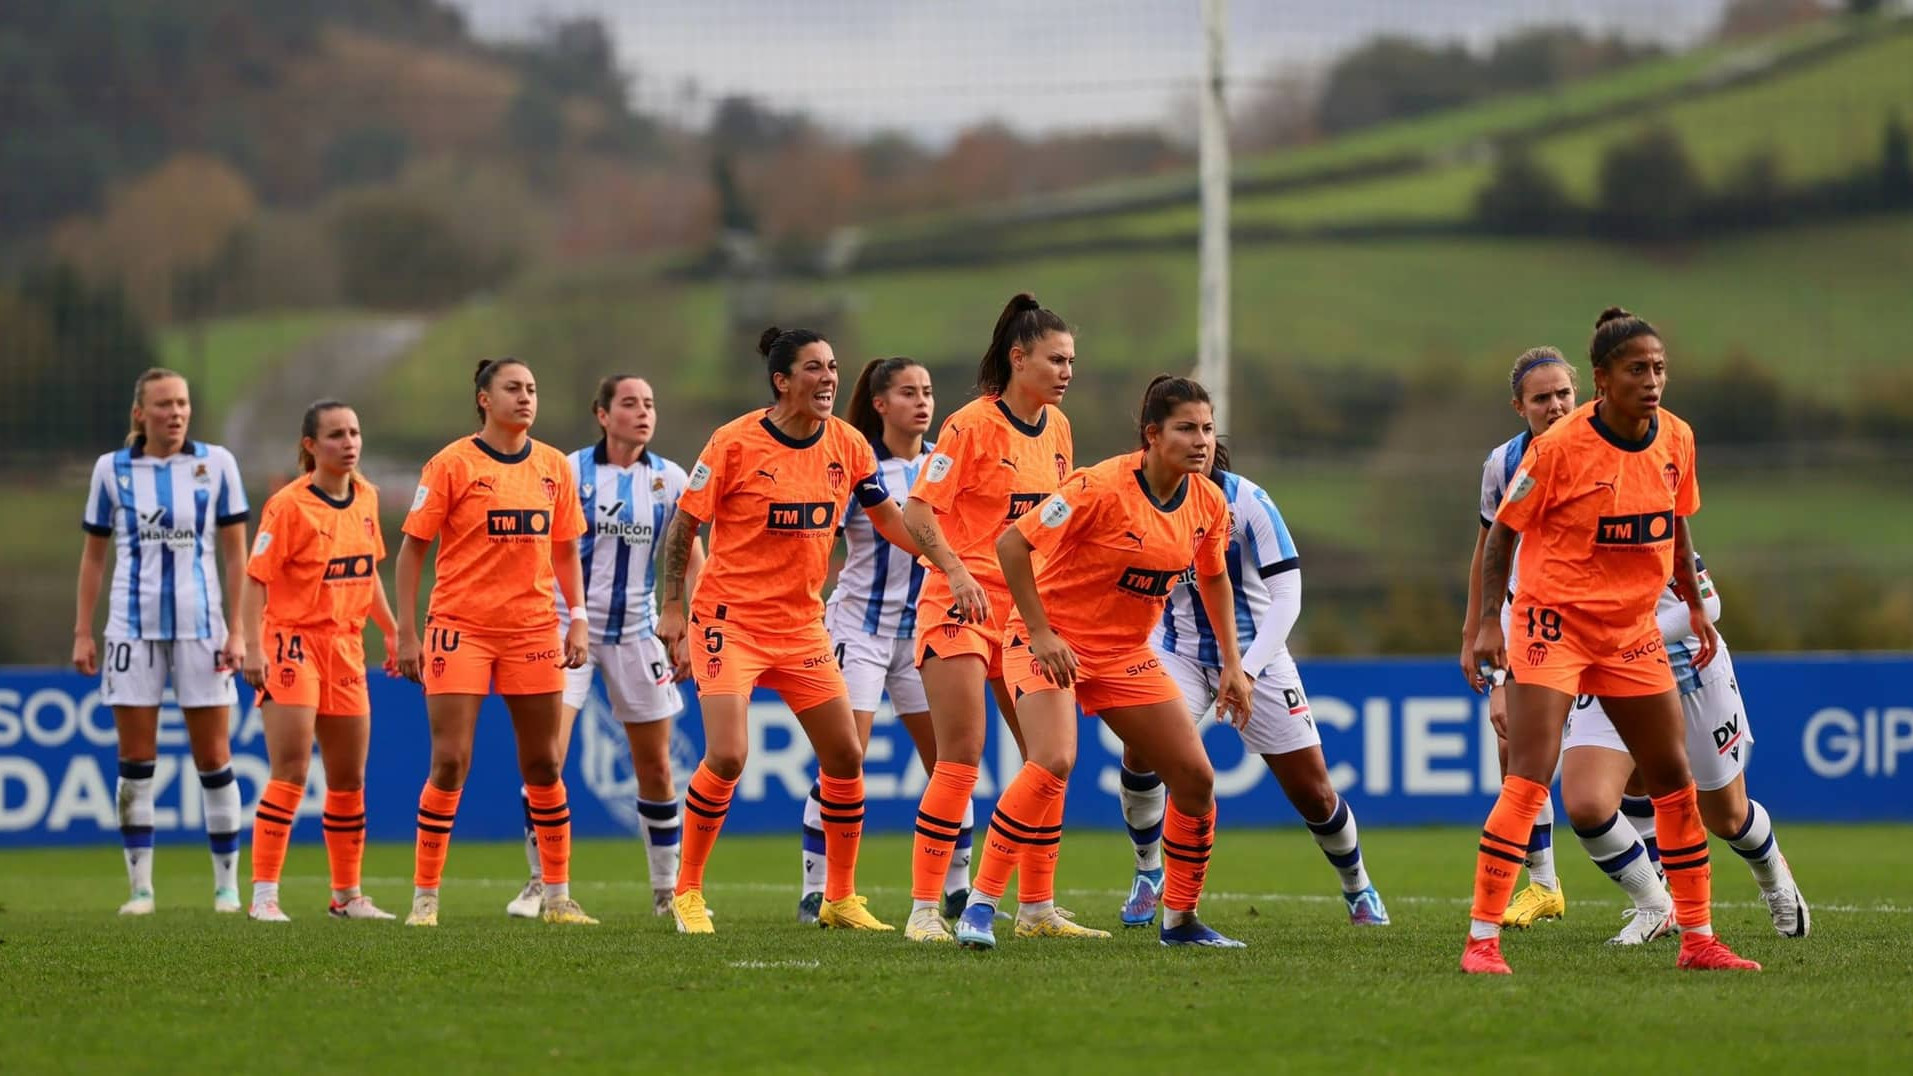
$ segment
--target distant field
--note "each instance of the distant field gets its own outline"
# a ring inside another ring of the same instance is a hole
[[[230,408],[261,373],[292,350],[325,331],[350,321],[352,315],[345,311],[298,311],[244,315],[213,320],[198,329],[187,326],[170,328],[161,334],[160,351],[163,364],[184,374],[192,384],[199,436],[212,436]]]

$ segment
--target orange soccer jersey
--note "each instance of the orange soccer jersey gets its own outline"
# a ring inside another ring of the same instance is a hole
[[[846,422],[831,417],[811,436],[800,441],[783,433],[762,410],[746,414],[715,431],[690,474],[678,510],[712,525],[710,554],[692,597],[693,615],[703,622],[728,619],[740,623],[761,641],[806,636],[820,627],[823,614],[822,589],[843,507],[853,492],[866,507],[889,497],[873,479],[878,467],[868,439]]]
[[[933,507],[948,544],[994,602],[1007,606],[1009,599],[995,551],[995,542],[1007,528],[1054,492],[1073,464],[1073,439],[1069,422],[1059,408],[1046,405],[1036,424],[1024,423],[996,396],[975,399],[944,420],[933,454],[908,495]],[[919,603],[931,607],[947,607],[953,602],[947,577],[933,569],[925,579]]]
[[[585,529],[576,487],[563,452],[533,439],[517,454],[503,455],[475,436],[455,441],[426,462],[410,513],[403,524],[404,533],[424,541],[441,538],[428,616],[433,626],[482,633],[521,633],[556,629],[557,619],[555,576],[551,561],[551,543],[575,540]]]
[[[276,625],[328,633],[360,634],[375,597],[375,565],[386,556],[379,520],[376,489],[355,475],[346,498],[338,501],[309,481],[286,485],[265,503],[247,569],[249,576],[266,587],[265,618]]]
[[[1214,484],[1192,474],[1167,502],[1157,502],[1145,484],[1141,452],[1132,452],[1074,472],[1044,505],[1015,524],[1040,557],[1036,583],[1053,629],[1070,645],[1089,676],[1095,667],[1148,648],[1148,637],[1176,583],[1192,568],[1203,576],[1226,572],[1225,554],[1231,531],[1227,500]],[[1028,637],[1020,611],[1010,613],[1007,635]]]
[[[1571,611],[1585,647],[1625,646],[1653,626],[1657,599],[1673,573],[1675,519],[1692,515],[1700,506],[1693,433],[1684,420],[1661,410],[1640,442],[1624,440],[1604,423],[1594,402],[1582,406],[1532,442],[1495,518],[1520,533],[1517,621],[1524,609]]]

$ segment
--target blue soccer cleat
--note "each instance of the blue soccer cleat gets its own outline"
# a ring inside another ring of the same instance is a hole
[[[957,920],[955,936],[960,948],[986,950],[995,948],[995,940],[993,931],[996,913],[994,908],[987,904],[974,903],[967,906]]]
[[[1121,922],[1126,927],[1142,927],[1151,925],[1154,921],[1159,904],[1163,887],[1164,871],[1160,868],[1150,870],[1138,870],[1133,878],[1129,894],[1121,909]]]
[[[1356,926],[1390,926],[1390,919],[1380,896],[1372,885],[1356,893],[1343,893],[1348,908],[1350,923]]]
[[[1224,936],[1192,916],[1181,924],[1172,928],[1165,922],[1160,931],[1160,941],[1163,946],[1191,946],[1228,949],[1239,949],[1247,947],[1246,943]]]

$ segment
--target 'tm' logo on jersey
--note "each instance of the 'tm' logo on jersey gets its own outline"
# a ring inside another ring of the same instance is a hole
[[[326,583],[358,581],[370,578],[373,572],[373,559],[369,554],[334,558],[327,562],[323,578]]]
[[[1005,519],[1009,522],[1014,522],[1042,502],[1050,495],[1045,493],[1018,493],[1012,492],[1009,496],[1009,504]]]
[[[1670,540],[1674,531],[1674,513],[1670,511],[1619,516],[1603,516],[1598,519],[1595,540],[1597,545],[1612,546],[1647,546]]]
[[[550,527],[550,514],[549,510],[529,509],[498,509],[487,512],[487,535],[498,540],[531,540],[541,538],[548,534]]]
[[[772,532],[829,532],[833,524],[835,505],[831,502],[770,503],[765,527]]]
[[[1132,567],[1124,569],[1117,583],[1118,589],[1134,596],[1154,599],[1168,596],[1183,573],[1184,569],[1156,570]]]

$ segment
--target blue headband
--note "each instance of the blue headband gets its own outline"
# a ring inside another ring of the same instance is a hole
[[[1547,365],[1567,365],[1566,360],[1560,357],[1552,356],[1542,356],[1518,369],[1511,379],[1511,395],[1519,398],[1519,386],[1526,376],[1535,369]]]

